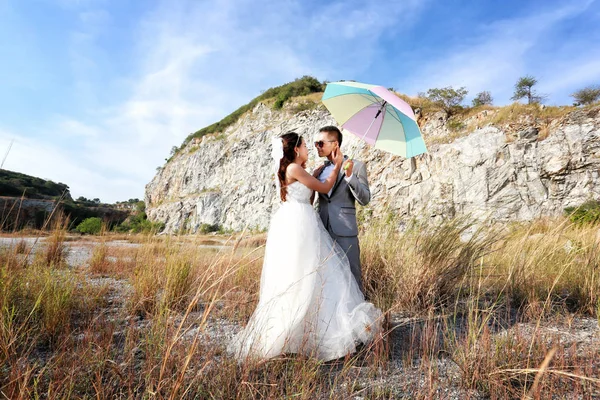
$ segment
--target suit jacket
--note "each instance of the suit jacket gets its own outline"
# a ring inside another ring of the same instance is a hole
[[[349,237],[358,235],[355,201],[364,206],[368,204],[370,200],[370,192],[368,183],[366,167],[361,161],[354,160],[353,174],[348,183],[344,178],[346,172],[342,169],[339,174],[330,196],[326,194],[319,193],[317,209],[326,228],[331,230],[337,236]]]

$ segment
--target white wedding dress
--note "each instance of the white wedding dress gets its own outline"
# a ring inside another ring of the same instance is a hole
[[[323,226],[321,219],[310,203],[311,190],[298,181],[288,185],[287,199],[272,218],[268,234],[261,279],[259,302],[246,327],[236,335],[227,350],[241,361],[249,357],[265,359],[288,353],[296,353],[314,357],[326,361],[342,357],[355,351],[357,342],[368,343],[381,328],[381,311],[365,300],[350,270],[348,259]]]

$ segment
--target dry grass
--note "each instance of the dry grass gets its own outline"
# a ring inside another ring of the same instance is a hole
[[[420,108],[423,114],[430,114],[442,110],[441,107],[428,99],[423,97],[413,97],[400,93],[394,92],[395,94],[410,105],[413,109]]]
[[[514,227],[505,237],[499,247],[503,250],[493,253],[488,259],[488,274],[497,276],[494,283],[491,279],[489,285],[498,291],[506,290],[517,305],[522,305],[543,302],[548,298],[554,303],[565,305],[569,310],[591,314],[595,314],[600,298],[600,244],[597,239],[598,227],[593,225],[574,225],[565,218],[542,220],[530,225]]]
[[[545,301],[548,297],[553,304],[565,306],[569,311],[595,315],[600,299],[600,244],[597,225],[576,225],[561,217],[554,219],[543,219],[530,223],[514,224],[510,226],[477,228],[466,219],[457,219],[436,225],[416,223],[403,234],[394,231],[393,223],[386,222],[372,225],[363,235],[361,243],[363,272],[371,298],[382,298],[382,304],[394,304],[404,310],[422,311],[445,304],[459,296],[464,287],[468,287],[475,273],[485,275],[484,287],[488,295],[502,295],[510,299],[519,308]]]
[[[321,103],[321,99],[323,95],[323,92],[316,92],[304,96],[300,96],[296,97],[293,98],[293,102],[300,103],[308,102],[320,104]]]
[[[69,223],[68,219],[62,215],[60,215],[54,219],[50,236],[47,238],[44,252],[40,253],[44,263],[48,265],[59,266],[64,266],[64,262],[66,249],[64,245],[65,240]]]
[[[598,225],[576,226],[564,218],[540,220],[530,224],[516,224],[502,230],[487,228],[476,230],[465,220],[449,221],[435,227],[418,224],[403,234],[394,231],[390,222],[369,227],[363,236],[362,249],[365,283],[370,297],[383,307],[404,312],[411,311],[425,322],[414,327],[404,363],[410,365],[416,357],[423,371],[435,381],[435,360],[446,353],[460,368],[462,384],[466,391],[475,390],[492,398],[544,398],[550,393],[589,398],[600,393],[600,365],[592,361],[599,355],[594,347],[563,343],[560,335],[549,335],[540,328],[545,324],[554,324],[573,313],[598,317],[600,266],[600,244],[597,239]],[[531,328],[527,333],[511,328],[503,335],[496,333],[515,324],[515,320],[528,323]],[[468,239],[459,237],[469,231]]]
[[[496,126],[504,131],[509,142],[514,141],[518,132],[534,126],[539,130],[537,141],[545,140],[550,134],[554,125],[565,119],[569,114],[577,110],[593,110],[598,106],[592,105],[579,108],[572,106],[541,106],[536,104],[528,105],[516,102],[508,106],[498,107],[486,105],[475,107],[467,107],[458,111],[447,120],[448,133],[440,136],[431,136],[426,139],[429,144],[443,144],[450,143],[457,139],[468,135],[476,129],[489,125]],[[418,122],[421,127],[437,112],[442,109],[425,98],[411,97],[396,93],[401,98],[410,104],[414,108],[421,108],[421,115]]]
[[[20,230],[12,231],[0,231],[0,237],[37,237],[48,236],[50,232],[46,230],[46,231],[39,230],[37,229],[33,229],[28,227]]]
[[[266,245],[267,235],[268,234],[255,234],[257,235],[252,235],[248,237],[243,238],[240,242],[240,247],[258,247]]]
[[[26,253],[28,248],[27,243],[25,240],[21,239],[17,244],[15,247],[15,252],[18,254],[24,254]]]
[[[75,272],[65,269],[57,269],[54,259],[45,264],[45,257],[37,257],[30,263],[26,258],[18,257],[5,250],[0,257],[0,343],[0,359],[2,363],[15,362],[42,346],[50,346],[50,350],[65,337],[73,332],[71,323],[75,314],[82,320],[89,318],[94,309],[101,303],[97,289],[88,285]]]
[[[110,267],[111,263],[108,259],[108,249],[106,244],[103,242],[93,248],[92,255],[89,261],[89,269],[91,273],[103,275],[107,275],[110,271]]]
[[[495,240],[494,236],[475,228],[472,222],[465,219],[457,219],[437,226],[428,224],[414,223],[405,234],[401,235],[394,231],[394,224],[387,221],[374,222],[362,238],[361,246],[364,280],[369,299],[377,299],[377,303],[385,309],[393,308],[417,312],[427,310],[447,304],[459,293],[459,289],[465,278],[484,255],[488,253]],[[471,230],[475,230],[468,241],[464,241],[460,238]]]
[[[446,340],[445,349],[461,371],[461,381],[465,388],[474,389],[490,398],[545,398],[552,392],[560,398],[573,397],[591,398],[600,389],[598,376],[600,371],[592,361],[598,355],[590,347],[579,353],[577,345],[564,345],[559,335],[551,336],[543,334],[539,331],[528,332],[516,326],[501,334],[494,333],[492,319],[499,313],[492,311],[498,304],[483,307],[476,302],[471,302],[467,309],[465,333],[459,334],[449,326],[445,326],[443,330]]]
[[[536,104],[529,105],[518,103],[514,103],[510,105],[498,108],[498,112],[491,117],[490,122],[497,125],[523,124],[528,123],[543,122],[561,118],[578,109],[572,106],[547,106],[543,108]]]
[[[221,249],[203,248],[201,237],[138,237],[136,246],[118,247],[105,237],[94,247],[88,270],[66,269],[40,247],[41,257],[24,258],[15,248],[0,250],[0,390],[6,398],[245,398],[351,398],[357,396],[376,399],[401,397],[439,398],[445,385],[459,386],[464,398],[475,392],[491,398],[546,398],[550,392],[559,397],[591,398],[599,389],[597,351],[562,341],[541,329],[544,324],[566,318],[571,313],[597,317],[600,270],[596,226],[575,227],[563,218],[499,228],[476,228],[469,220],[459,219],[435,225],[415,223],[404,233],[396,232],[393,221],[374,221],[361,236],[364,279],[368,297],[389,314],[401,312],[416,321],[401,352],[406,371],[414,371],[400,384],[377,384],[391,366],[390,340],[399,341],[394,329],[386,332],[370,347],[335,364],[289,355],[268,361],[239,364],[224,351],[225,342],[216,340],[211,333],[216,322],[245,323],[257,303],[265,235],[249,239],[242,235]],[[103,299],[113,290],[88,280],[99,274],[132,285],[119,310],[107,312]],[[449,382],[438,369],[442,359],[458,367],[458,379]],[[62,233],[52,232],[59,244]]]

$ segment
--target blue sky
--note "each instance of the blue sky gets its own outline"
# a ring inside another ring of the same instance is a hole
[[[600,84],[600,0],[570,1],[487,1],[431,0],[377,1],[247,0],[0,0],[0,155],[15,141],[3,167],[13,170],[68,184],[74,197],[83,196],[110,202],[143,196],[144,189],[173,146],[179,145],[188,134],[216,121],[268,88],[307,74],[329,81],[348,79],[383,85],[413,95],[433,87],[466,86],[469,92],[468,102],[478,91],[490,90],[497,104],[509,104],[513,86],[520,75],[531,74],[539,79],[539,91],[548,95],[547,104],[571,104],[570,93],[589,84]]]

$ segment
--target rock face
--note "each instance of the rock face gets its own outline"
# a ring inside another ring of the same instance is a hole
[[[444,218],[468,214],[480,220],[529,220],[539,216],[561,214],[565,207],[578,205],[590,199],[600,197],[600,108],[576,111],[547,125],[547,138],[540,138],[540,129],[530,125],[513,136],[489,124],[449,143],[429,145],[429,153],[408,160],[369,148],[352,135],[344,135],[343,152],[365,161],[368,168],[372,197],[371,203],[360,211],[365,219],[391,212],[404,218],[415,217]],[[258,105],[221,135],[204,137],[195,143],[191,142],[160,170],[146,188],[147,213],[151,220],[165,222],[166,232],[186,231],[195,232],[204,224],[219,225],[227,229],[240,230],[246,227],[262,230],[267,228],[271,214],[279,204],[273,178],[270,139],[289,130],[303,134],[311,149],[314,136],[320,127],[336,123],[323,108],[318,108],[293,114],[289,110],[275,111],[263,104]],[[448,129],[441,116],[436,114],[421,127],[427,144],[432,138],[448,136]],[[316,151],[312,151],[309,168],[317,166]]]

